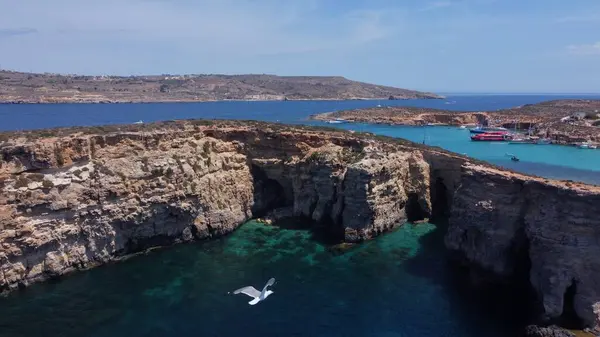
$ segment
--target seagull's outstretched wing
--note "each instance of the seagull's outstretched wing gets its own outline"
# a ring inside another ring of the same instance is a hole
[[[242,288],[241,288],[234,291],[233,294],[237,294],[241,293],[249,296],[253,298],[256,298],[260,296],[260,292],[258,290],[251,286],[247,286]]]
[[[275,282],[275,278],[270,278],[267,283],[265,287],[272,286]]]
[[[268,287],[273,285],[275,283],[275,279],[274,278],[270,278],[272,279],[269,279],[267,283],[262,290],[262,293],[266,292],[266,291]]]

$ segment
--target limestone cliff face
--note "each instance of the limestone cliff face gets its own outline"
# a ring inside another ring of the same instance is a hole
[[[250,127],[234,128],[186,125],[183,129],[176,130],[95,135],[77,135],[26,142],[16,145],[4,144],[1,149],[0,178],[0,288],[9,289],[70,271],[104,263],[151,246],[212,237],[229,233],[248,219],[279,207],[292,207],[294,216],[305,217],[327,226],[332,233],[347,241],[364,240],[405,221],[409,217],[423,217],[432,211],[429,193],[429,166],[419,151],[386,146],[377,141],[359,140],[343,135],[331,136],[321,133],[299,131],[285,132]]]
[[[470,264],[501,277],[510,277],[522,270],[527,271],[531,285],[536,291],[543,307],[543,311],[548,318],[556,318],[562,315],[566,299],[579,317],[589,326],[594,326],[595,320],[593,305],[600,301],[600,215],[600,191],[595,187],[558,185],[551,182],[518,175],[495,172],[487,168],[467,165],[463,169],[459,187],[454,194],[450,223],[446,239],[446,247],[461,253]],[[570,288],[572,295],[567,295]]]
[[[209,125],[194,121],[120,127],[120,131],[85,129],[69,130],[59,137],[44,130],[45,138],[32,139],[28,134],[13,134],[0,147],[0,289],[7,290],[46,278],[108,262],[152,246],[219,236],[230,232],[243,222],[271,212],[310,219],[340,240],[356,242],[370,238],[406,221],[429,217],[450,222],[445,240],[447,248],[458,253],[469,266],[506,278],[524,272],[540,298],[544,313],[551,318],[561,316],[565,302],[589,326],[594,325],[600,302],[600,188],[541,179],[504,171],[443,151],[406,142],[376,139],[368,136],[270,124],[225,122]]]

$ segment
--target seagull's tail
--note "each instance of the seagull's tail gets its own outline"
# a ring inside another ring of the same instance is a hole
[[[255,298],[249,302],[250,305],[254,305],[258,303],[260,300],[257,296],[256,298]]]

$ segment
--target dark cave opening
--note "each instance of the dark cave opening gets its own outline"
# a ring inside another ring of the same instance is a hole
[[[428,217],[430,215],[423,208],[420,203],[418,195],[415,193],[408,193],[408,199],[405,205],[405,210],[408,222],[413,222],[422,220]]]
[[[325,216],[319,222],[305,216],[297,216],[293,214],[293,191],[291,187],[291,182],[277,180],[269,178],[264,169],[254,164],[250,167],[253,178],[254,190],[254,204],[252,208],[252,213],[254,218],[261,218],[266,217],[273,221],[273,224],[284,229],[305,230],[311,230],[314,239],[327,245],[336,244],[343,242],[344,236],[344,229],[340,222]]]
[[[252,209],[253,217],[261,217],[267,214],[269,211],[291,205],[291,201],[287,196],[284,188],[278,181],[269,178],[265,171],[261,168],[253,164],[251,167],[251,173],[253,177],[254,191],[254,203]]]
[[[312,230],[314,239],[324,244],[329,245],[333,245],[341,243],[344,241],[344,229],[341,223],[336,224],[331,218],[327,217],[319,222],[313,222]]]
[[[448,198],[448,189],[445,184],[443,178],[438,177],[432,185],[431,195],[432,209],[432,213],[430,217],[430,222],[436,224],[446,224],[450,214],[450,204]]]
[[[581,318],[577,314],[575,308],[575,296],[577,292],[577,284],[576,280],[572,280],[571,285],[566,289],[563,300],[563,311],[558,323],[561,326],[568,329],[578,329],[583,328],[584,324]]]

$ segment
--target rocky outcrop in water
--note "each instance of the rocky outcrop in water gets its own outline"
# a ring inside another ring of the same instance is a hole
[[[534,135],[551,139],[554,143],[563,144],[569,144],[577,142],[600,142],[600,122],[594,112],[600,110],[600,100],[554,100],[506,109],[487,111],[460,111],[418,107],[398,106],[377,107],[321,113],[310,116],[311,119],[325,121],[340,118],[355,122],[376,123],[395,125],[416,125],[437,124],[458,126],[462,125],[487,124],[491,126],[501,126],[511,130],[518,129],[525,131],[531,130]],[[579,112],[586,112],[587,119],[571,118],[563,119]]]

